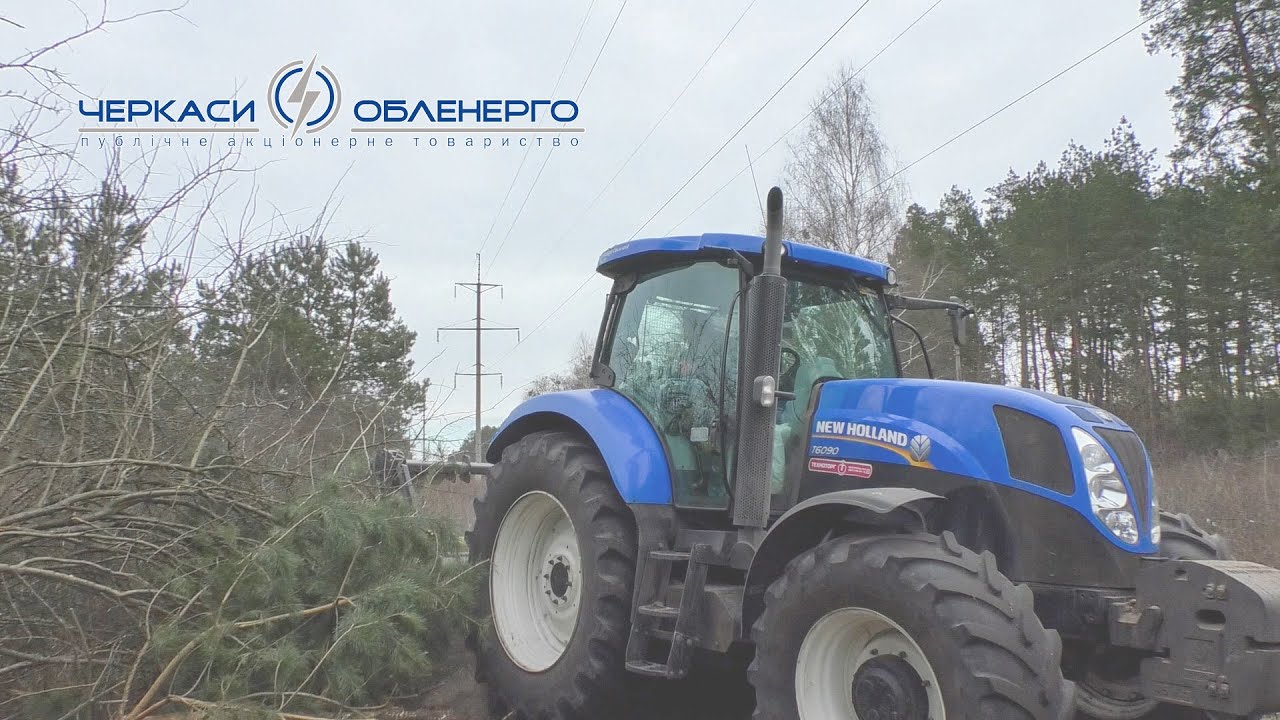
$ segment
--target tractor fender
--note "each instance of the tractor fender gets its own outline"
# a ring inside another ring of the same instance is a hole
[[[644,413],[622,394],[610,389],[597,388],[541,394],[526,401],[514,410],[495,434],[486,453],[488,462],[499,462],[504,449],[528,434],[549,430],[567,430],[580,433],[591,441],[600,454],[623,501],[629,504],[654,504],[669,505],[672,501],[671,474],[661,439]]]
[[[945,501],[944,497],[918,489],[905,487],[873,487],[837,491],[814,496],[790,508],[772,524],[752,558],[744,588],[741,637],[749,638],[752,625],[763,611],[764,592],[783,572],[793,558],[827,540],[832,533],[852,525],[863,525],[869,530],[886,529],[925,532],[925,519],[917,504]]]

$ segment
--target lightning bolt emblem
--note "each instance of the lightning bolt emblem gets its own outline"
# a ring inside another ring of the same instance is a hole
[[[321,93],[315,90],[306,90],[313,72],[314,64],[316,59],[314,56],[308,64],[299,81],[287,100],[291,104],[302,103],[294,124],[292,136],[296,136],[297,132],[304,125],[309,112]]]

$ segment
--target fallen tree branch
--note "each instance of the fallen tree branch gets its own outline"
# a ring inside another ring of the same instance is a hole
[[[153,710],[152,702],[163,686],[191,653],[195,651],[210,634],[220,626],[215,625],[189,641],[165,666],[130,712],[122,720],[140,720]],[[351,605],[352,599],[341,597],[330,603],[298,611],[280,614],[256,620],[231,623],[230,627],[239,630],[247,629],[290,619],[305,619],[333,611],[340,607]]]
[[[0,573],[8,573],[18,575],[25,575],[42,578],[95,591],[119,601],[145,606],[146,602],[136,598],[140,595],[153,596],[162,591],[146,588],[142,588],[124,591],[69,574],[36,567],[6,564],[0,564]]]

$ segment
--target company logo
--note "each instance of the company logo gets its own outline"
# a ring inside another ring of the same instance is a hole
[[[292,130],[291,136],[296,136],[300,129],[310,134],[322,130],[336,119],[341,103],[341,90],[337,78],[329,68],[323,65],[316,69],[316,58],[307,63],[299,60],[286,64],[273,76],[268,89],[268,104],[273,117],[283,128]]]
[[[908,445],[908,434],[898,430],[864,423],[854,422],[820,420],[815,423],[814,435],[859,441],[866,441],[904,448]]]
[[[410,144],[414,147],[543,147],[578,146],[580,108],[575,100],[532,96],[474,96],[450,97],[393,95],[389,98],[368,97],[355,88],[344,104],[343,91],[335,73],[315,58],[294,60],[276,70],[266,87],[266,97],[250,98],[212,96],[146,97],[131,96],[78,101],[79,116],[86,121],[81,130],[80,146],[90,146],[86,133],[113,134],[114,138],[98,137],[99,148],[124,146],[127,135],[133,135],[131,146],[141,147],[147,139],[150,147],[195,144],[206,147],[212,138],[162,137],[167,136],[228,134],[227,147],[273,147],[278,144],[299,147],[387,147]],[[270,124],[258,112],[264,100],[272,120],[287,132],[284,137],[269,137]],[[337,137],[323,137],[325,130],[349,133],[344,143]],[[415,135],[397,141],[401,132]]]
[[[844,477],[852,477],[862,479],[870,478],[873,473],[873,467],[865,463],[823,459],[819,458],[810,458],[808,464],[809,471],[838,475]]]
[[[815,420],[812,438],[857,443],[874,446],[891,451],[916,466],[927,466],[932,448],[932,441],[927,435],[921,434],[910,435],[902,430],[869,423],[832,420]],[[831,455],[840,454],[840,447],[834,447]],[[812,452],[812,454],[829,454],[825,453]]]
[[[908,449],[912,460],[917,463],[923,463],[928,459],[931,452],[931,442],[930,438],[924,435],[916,435],[911,440]]]

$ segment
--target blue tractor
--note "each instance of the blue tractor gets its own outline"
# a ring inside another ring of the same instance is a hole
[[[543,394],[513,411],[488,447],[489,477],[468,539],[473,562],[486,562],[489,623],[473,637],[477,671],[501,717],[558,720],[619,717],[637,704],[636,676],[681,679],[696,655],[747,650],[758,718],[818,720],[1005,720],[1251,717],[1280,708],[1280,570],[1227,559],[1223,544],[1181,516],[1161,513],[1145,445],[1122,419],[1086,403],[1044,392],[963,382],[903,378],[893,333],[910,328],[898,311],[935,309],[950,313],[957,342],[963,341],[966,307],[896,294],[893,269],[877,262],[781,239],[782,196],[776,188],[769,194],[765,238],[718,234],[632,241],[605,251],[597,269],[612,281],[593,357],[594,389]]]

